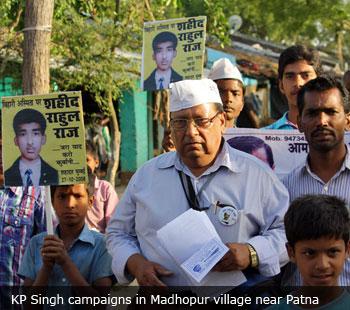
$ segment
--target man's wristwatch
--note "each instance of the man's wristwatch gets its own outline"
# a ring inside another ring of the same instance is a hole
[[[259,263],[258,256],[256,251],[253,246],[247,243],[248,248],[250,256],[250,267],[254,268],[258,267]]]

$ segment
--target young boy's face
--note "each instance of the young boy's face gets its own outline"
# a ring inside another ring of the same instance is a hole
[[[46,135],[41,133],[41,129],[39,124],[33,122],[19,125],[19,129],[14,140],[15,145],[18,146],[21,153],[21,157],[29,161],[36,160],[39,156],[41,149],[42,145],[46,144]]]
[[[157,65],[157,69],[162,71],[166,71],[167,70],[171,67],[173,60],[176,56],[176,50],[174,46],[173,42],[169,41],[157,44],[155,51],[154,49],[153,58]]]
[[[289,105],[297,106],[297,95],[301,87],[310,80],[315,79],[317,75],[313,67],[304,60],[300,60],[293,63],[287,65],[284,69],[282,79],[279,80],[279,86],[280,90],[286,97]]]
[[[243,109],[244,101],[243,89],[241,84],[238,80],[228,79],[221,79],[215,81],[218,87],[219,92],[223,103],[224,110],[226,113],[226,120],[230,121],[237,118],[242,110]]]
[[[88,153],[87,152],[87,157],[86,157],[88,168],[89,166],[91,170],[93,173],[99,164],[99,160],[95,158],[92,154]]]
[[[70,226],[82,225],[85,221],[85,217],[88,209],[92,205],[93,201],[93,196],[89,197],[87,190],[87,185],[83,184],[74,184],[76,185],[62,186],[58,186],[54,193],[53,202],[53,206],[55,210],[57,216],[61,225]]]
[[[314,240],[305,240],[296,242],[294,249],[289,245],[287,243],[287,248],[290,259],[296,264],[301,274],[303,281],[303,285],[308,286],[337,286],[339,276],[342,271],[346,259],[349,254],[349,242],[346,246],[343,239],[339,239],[325,237]]]

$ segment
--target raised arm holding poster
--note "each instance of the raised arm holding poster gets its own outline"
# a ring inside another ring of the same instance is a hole
[[[186,79],[202,79],[205,44],[206,16],[200,16],[198,17],[193,17],[151,22],[144,23],[142,64],[141,77],[143,90],[151,91],[169,88],[170,83]]]
[[[61,185],[79,183],[84,183],[87,178],[86,173],[85,139],[82,112],[82,105],[80,91],[42,95],[7,97],[2,97],[3,155],[3,165],[5,173],[5,186],[16,186]]]

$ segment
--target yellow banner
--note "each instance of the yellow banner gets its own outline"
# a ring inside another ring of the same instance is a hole
[[[184,79],[202,79],[205,46],[206,26],[206,16],[201,16],[197,17],[193,17],[151,22],[144,23],[143,42],[143,48],[141,77],[143,89],[149,91],[169,88],[169,84]]]
[[[64,92],[42,95],[28,95],[2,98],[2,132],[4,180],[5,186],[56,185],[64,185],[80,183],[85,183],[87,179],[85,141],[81,96],[80,92]]]

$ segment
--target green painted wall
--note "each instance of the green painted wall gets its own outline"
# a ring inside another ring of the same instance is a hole
[[[148,125],[149,121],[148,117],[147,100],[147,92],[143,92],[133,90],[124,92],[122,101],[119,106],[120,112],[121,143],[120,165],[122,172],[135,172],[149,157],[149,144]]]
[[[0,99],[4,96],[9,96],[20,95],[22,94],[22,90],[20,89],[13,89],[12,85],[13,79],[9,77],[4,77],[6,78],[0,79]]]

